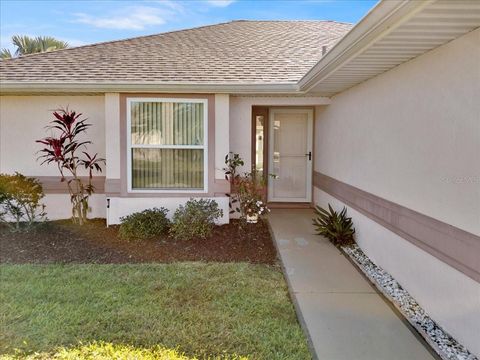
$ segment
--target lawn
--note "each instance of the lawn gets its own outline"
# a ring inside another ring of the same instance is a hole
[[[281,270],[275,265],[232,263],[177,262],[164,264],[0,264],[0,352],[7,358],[36,353],[32,358],[85,359],[156,359],[183,360],[196,358],[235,359],[310,359],[307,344],[296,317]]]

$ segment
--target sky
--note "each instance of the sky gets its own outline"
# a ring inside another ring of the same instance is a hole
[[[289,0],[285,1],[261,0],[141,0],[134,1],[118,0],[72,0],[68,1],[54,0],[43,1],[39,0],[0,0],[0,48],[8,48],[14,50],[10,40],[12,35],[50,36],[67,41],[72,47],[93,43],[133,37],[235,20],[331,20],[354,23],[358,22],[377,2],[376,0]]]

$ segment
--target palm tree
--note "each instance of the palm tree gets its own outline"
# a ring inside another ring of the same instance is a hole
[[[8,59],[13,57],[11,51],[9,49],[3,48],[5,49],[0,50],[0,58],[3,59]]]
[[[16,50],[14,56],[20,56],[28,54],[38,53],[51,51],[55,50],[62,49],[69,47],[68,43],[64,41],[58,40],[52,37],[48,36],[39,36],[34,38],[29,36],[14,35],[12,38],[12,43],[16,46]],[[13,58],[12,53],[7,49],[2,49],[0,52],[0,58],[4,59]]]

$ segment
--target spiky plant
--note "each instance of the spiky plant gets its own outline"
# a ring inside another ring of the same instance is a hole
[[[340,213],[335,211],[329,203],[328,205],[328,210],[325,209],[317,205],[315,209],[316,218],[313,219],[313,223],[316,228],[317,234],[324,236],[337,246],[344,246],[354,243],[354,239],[355,229],[354,230],[352,219],[346,215],[347,211],[345,206]]]

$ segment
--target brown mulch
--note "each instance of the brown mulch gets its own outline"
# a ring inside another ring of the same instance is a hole
[[[149,240],[126,241],[117,238],[118,226],[113,226],[106,228],[104,220],[96,219],[81,227],[66,220],[58,221],[52,221],[41,227],[29,232],[23,232],[13,233],[5,228],[0,228],[0,263],[138,263],[188,261],[246,262],[270,264],[276,263],[276,250],[273,244],[267,222],[261,221],[257,224],[246,225],[238,220],[232,220],[230,224],[220,226],[216,226],[212,236],[204,240],[178,241],[168,237]]]

